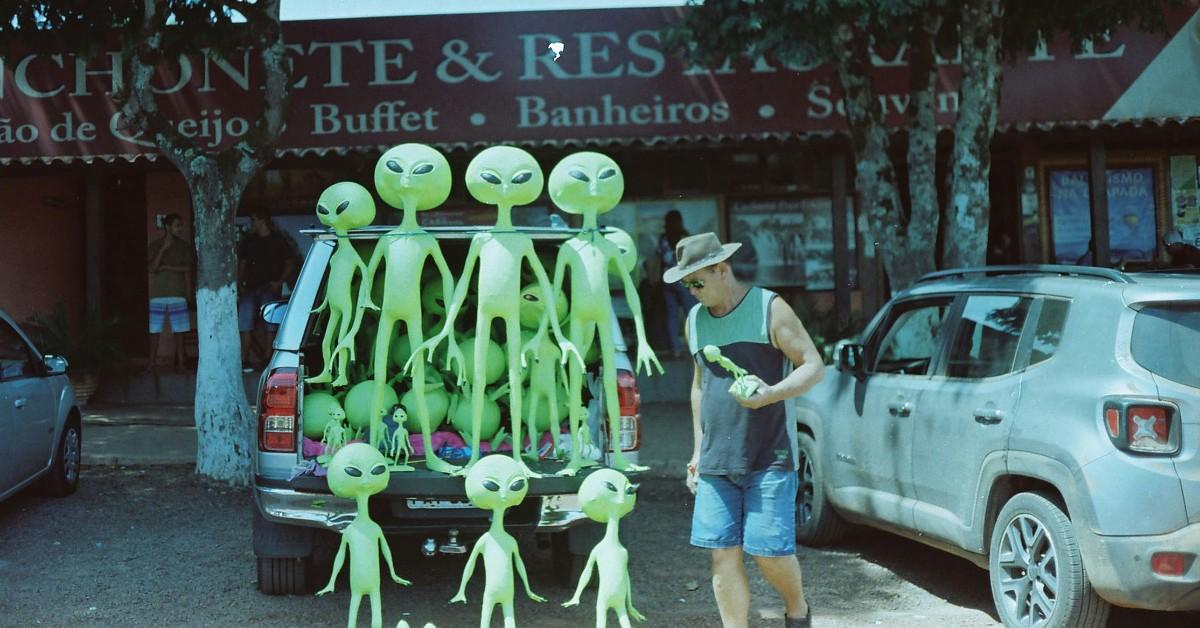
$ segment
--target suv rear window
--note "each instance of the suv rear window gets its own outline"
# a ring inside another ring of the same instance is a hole
[[[1172,303],[1168,304],[1149,305],[1141,309],[1135,317],[1132,335],[1132,356],[1138,364],[1157,375],[1188,386],[1200,388],[1200,339],[1200,303]]]

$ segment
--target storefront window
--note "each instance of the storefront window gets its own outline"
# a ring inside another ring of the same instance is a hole
[[[1108,169],[1106,173],[1109,222],[1110,264],[1122,261],[1148,261],[1154,259],[1156,248],[1156,207],[1154,187],[1154,169],[1150,167]],[[1056,263],[1073,264],[1092,264],[1089,180],[1087,171],[1082,169],[1058,169],[1049,171],[1049,198],[1052,226],[1054,259]]]
[[[832,219],[832,200],[828,197],[795,198],[775,197],[731,200],[729,204],[730,241],[743,242],[743,250],[732,260],[735,272],[756,285],[768,287],[802,287],[808,290],[830,290],[834,288],[834,257]],[[849,257],[852,265],[854,256],[854,219],[852,207],[847,206],[847,215]]]

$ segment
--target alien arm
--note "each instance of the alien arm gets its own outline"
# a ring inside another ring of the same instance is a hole
[[[380,263],[382,262],[390,243],[386,235],[379,239],[365,270],[362,284],[367,301],[372,305],[376,305],[370,301],[372,288],[372,284]]]
[[[556,310],[556,293],[554,293],[549,280],[531,244],[525,254],[529,264],[537,279],[538,283],[546,297],[546,310],[549,314],[550,323],[556,340],[562,349],[564,364],[567,359],[568,352],[574,355],[580,366],[584,368],[584,362],[582,356],[574,345],[564,337],[557,317],[553,314]],[[556,276],[558,273],[559,263],[556,261]]]
[[[466,602],[465,589],[474,571],[476,561],[482,550],[482,546],[488,537],[482,536],[476,541],[463,572],[458,593],[451,599],[451,602],[461,601]]]
[[[513,550],[513,556],[517,572],[521,579],[527,592],[527,596],[536,601],[542,602],[546,599],[538,595],[533,592],[530,587],[524,563],[518,551]]]
[[[316,594],[319,595],[333,591],[336,580],[343,566],[345,557],[346,549],[348,545],[348,538],[343,534],[340,541],[338,553],[336,555],[333,565],[330,580],[324,589]]]
[[[390,574],[394,581],[406,586],[411,584],[411,582],[399,577],[396,573],[394,568],[393,561],[389,546],[381,530],[377,539],[382,554],[388,567]]]
[[[589,555],[581,575],[576,589],[571,599],[562,605],[566,606],[578,604],[583,591],[592,578],[592,571],[596,562],[596,558],[597,548],[593,548]]]
[[[443,290],[442,294],[457,297],[455,283],[451,272],[439,246],[435,243],[432,247],[431,254],[436,267],[441,275]],[[447,356],[453,353],[461,356],[454,333],[446,335],[449,343]],[[464,269],[465,275],[460,281],[460,285],[469,287],[470,269],[470,252],[468,258],[468,266]],[[447,321],[453,321],[449,316],[449,309],[447,309]],[[476,250],[473,240],[471,248],[472,252]],[[465,290],[463,296],[465,300]]]
[[[637,357],[637,364],[638,370],[644,363],[648,376],[652,371],[651,366],[657,366],[659,374],[664,373],[664,369],[647,342],[644,321],[640,304],[640,299],[629,269],[625,267],[624,260],[619,256],[614,256],[609,260],[616,268],[625,288],[625,296],[629,307],[634,316],[635,330],[638,344]]]

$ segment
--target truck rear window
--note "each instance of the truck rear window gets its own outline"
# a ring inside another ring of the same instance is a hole
[[[1146,306],[1139,311],[1134,321],[1132,336],[1132,356],[1138,364],[1159,376],[1189,386],[1200,388],[1200,313],[1200,303],[1171,303]]]

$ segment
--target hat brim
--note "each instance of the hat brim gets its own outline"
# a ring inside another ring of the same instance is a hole
[[[663,282],[669,284],[678,282],[684,277],[703,268],[725,261],[730,257],[743,245],[739,242],[722,244],[721,250],[684,266],[674,266],[663,273]]]

